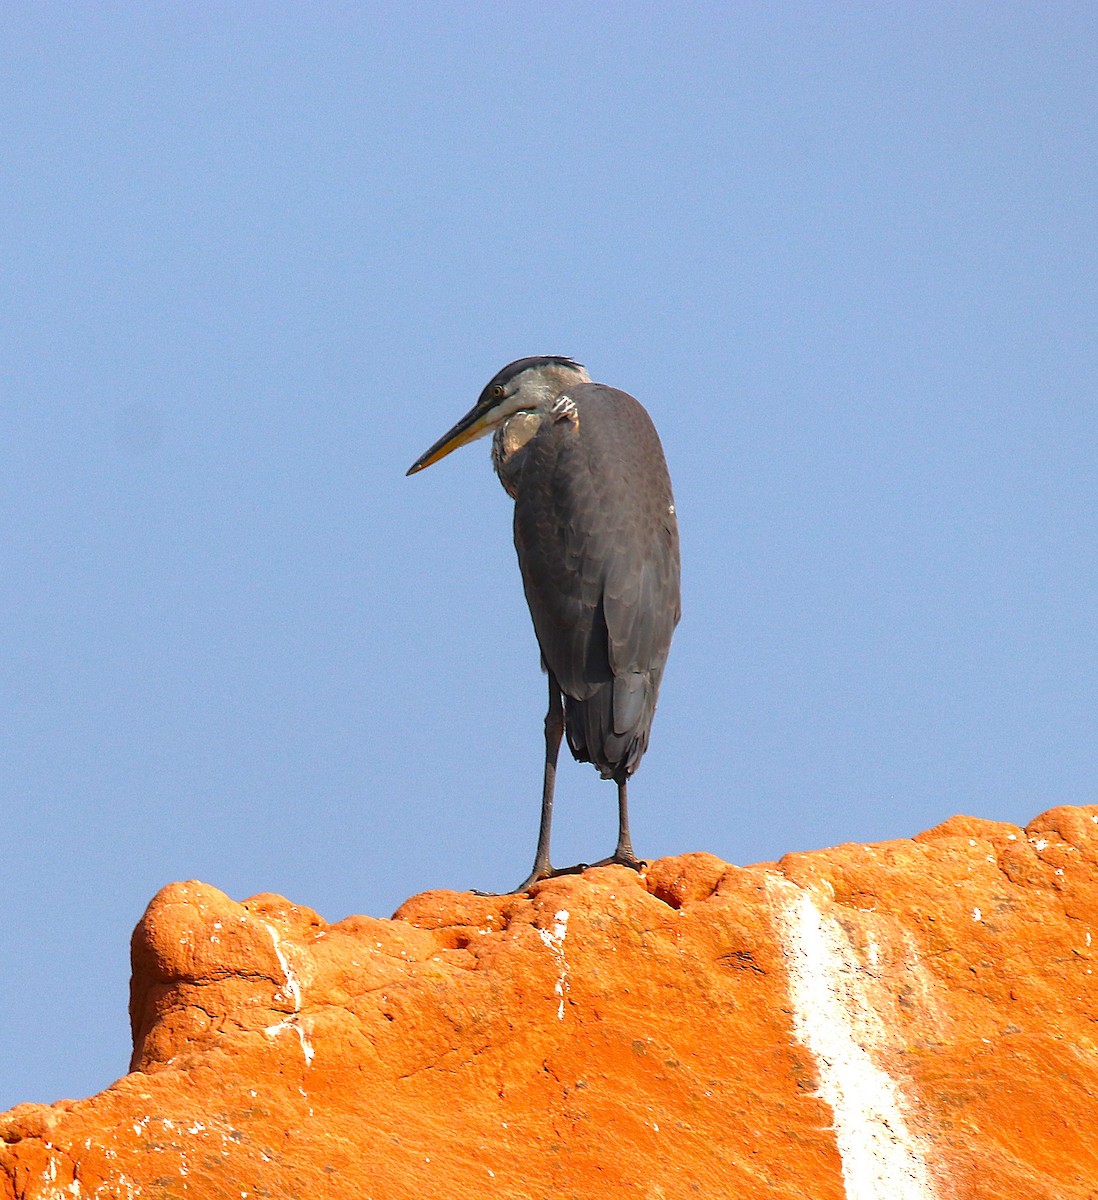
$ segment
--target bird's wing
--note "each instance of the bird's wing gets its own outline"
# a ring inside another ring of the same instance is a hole
[[[618,678],[627,686],[615,687],[615,727],[644,702],[629,681],[657,686],[680,610],[678,536],[669,479],[658,438],[645,410],[627,394],[598,384],[585,384],[568,391],[576,405],[576,420],[548,417],[526,448],[516,495],[515,540],[526,593],[543,657],[567,696],[584,701],[609,680]]]

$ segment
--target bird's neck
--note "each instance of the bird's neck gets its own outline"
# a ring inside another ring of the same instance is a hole
[[[538,431],[548,414],[538,410],[518,412],[496,427],[493,437],[492,456],[493,465],[502,484],[510,496],[514,499],[517,489],[517,465],[516,457]]]

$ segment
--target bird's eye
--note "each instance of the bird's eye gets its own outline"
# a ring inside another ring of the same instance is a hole
[[[495,385],[492,390],[493,397],[498,399],[503,397],[505,393],[505,388],[501,385]]]

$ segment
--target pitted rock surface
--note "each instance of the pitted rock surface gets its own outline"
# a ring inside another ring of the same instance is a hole
[[[408,900],[391,920],[354,916],[334,924],[273,894],[236,902],[204,883],[172,883],[154,898],[133,936],[131,1073],[89,1100],[20,1106],[0,1117],[0,1200],[299,1197],[303,1200],[576,1197],[906,1200],[1094,1200],[1098,1195],[1098,946],[1098,807],[1053,809],[1023,829],[959,816],[911,840],[839,847],[740,869],[701,852],[653,862],[643,876],[615,866],[547,881],[519,898],[432,891]]]

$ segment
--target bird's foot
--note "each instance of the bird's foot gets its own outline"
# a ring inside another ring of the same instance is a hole
[[[588,864],[581,863],[565,868],[554,868],[547,864],[543,867],[536,866],[526,879],[514,888],[505,892],[491,892],[474,889],[473,894],[482,897],[488,897],[519,894],[527,891],[536,884],[544,880],[561,876],[581,873],[587,869]]]
[[[638,859],[631,851],[616,850],[613,855],[590,865],[594,867],[599,867],[611,865],[621,865],[639,872],[643,871],[648,865],[646,861]]]

